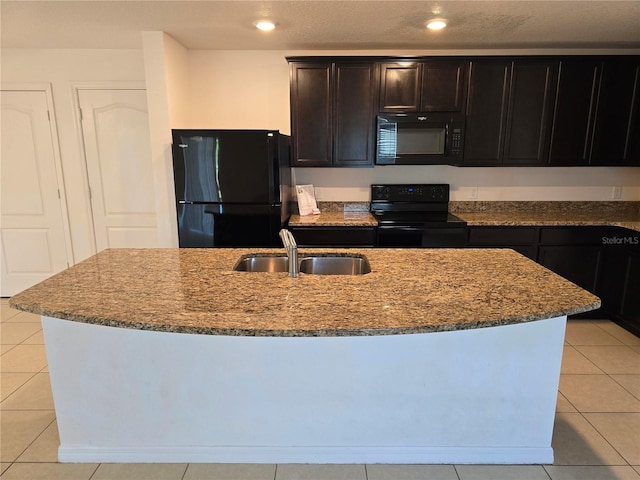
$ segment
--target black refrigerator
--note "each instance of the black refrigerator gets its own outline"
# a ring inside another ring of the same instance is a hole
[[[292,189],[289,153],[290,146],[289,137],[276,131],[262,130],[174,130],[173,135],[173,161],[179,240],[179,247],[266,247],[280,245],[278,232],[287,221],[290,215]]]

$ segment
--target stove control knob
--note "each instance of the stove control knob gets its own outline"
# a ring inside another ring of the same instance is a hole
[[[445,189],[441,187],[433,187],[431,193],[431,197],[435,200],[444,200],[446,196]]]
[[[380,186],[376,186],[372,194],[372,200],[387,200],[389,199],[390,191],[389,187]]]

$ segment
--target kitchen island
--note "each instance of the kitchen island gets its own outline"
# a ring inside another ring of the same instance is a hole
[[[293,279],[285,273],[246,273],[232,270],[243,253],[269,254],[280,250],[236,249],[108,249],[11,298],[12,307],[41,314],[60,436],[59,461],[68,462],[451,463],[547,463],[553,460],[551,442],[566,316],[598,308],[599,299],[511,250],[439,249],[362,249],[371,264],[370,274],[347,276],[302,275]]]

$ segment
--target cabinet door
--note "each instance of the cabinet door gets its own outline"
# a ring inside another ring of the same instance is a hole
[[[425,112],[463,112],[464,106],[467,68],[468,62],[462,61],[431,61],[422,63],[422,70],[420,111]]]
[[[513,227],[473,226],[468,228],[469,234],[468,246],[475,248],[510,248],[534,260],[536,257],[536,237],[538,233],[537,227]]]
[[[630,251],[627,258],[625,282],[620,315],[620,319],[624,322],[624,326],[635,333],[636,335],[640,335],[640,247],[634,251]]]
[[[333,164],[337,166],[358,166],[373,165],[374,130],[374,101],[375,81],[373,64],[337,64],[335,68],[335,94],[334,139],[334,149]]]
[[[500,165],[502,161],[502,153],[504,145],[504,129],[506,117],[508,90],[511,62],[504,60],[471,61],[470,71],[469,88],[467,103],[467,118],[465,138],[465,147],[463,165]]]
[[[640,57],[623,57],[619,58],[609,58],[604,61],[595,123],[593,143],[591,158],[591,164],[598,165],[640,165]]]
[[[549,161],[550,165],[585,165],[589,162],[593,122],[599,79],[601,71],[601,62],[593,59],[579,59],[574,58],[561,60],[558,81]]]
[[[291,63],[291,100],[293,151],[292,166],[324,166],[331,165],[332,159],[332,98],[331,83],[332,67],[331,63],[312,64],[304,63]]]
[[[552,121],[554,94],[554,90],[557,72],[557,62],[538,62],[516,61],[513,66],[511,75],[508,112],[506,126],[505,144],[503,165],[540,165],[547,162],[550,138],[549,132]]]
[[[538,254],[538,263],[544,266],[563,277],[591,292],[595,292],[597,287],[597,281],[602,255],[602,246],[540,246]]]
[[[420,80],[420,65],[415,62],[401,62],[399,63],[382,63],[380,67],[380,110],[384,112],[406,112],[417,111],[419,106]]]

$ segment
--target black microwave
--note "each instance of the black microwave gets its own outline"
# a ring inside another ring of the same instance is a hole
[[[377,134],[376,165],[422,165],[439,164],[460,165],[463,157],[465,117],[460,114],[430,113],[420,113],[416,114],[385,114],[377,116]]]

